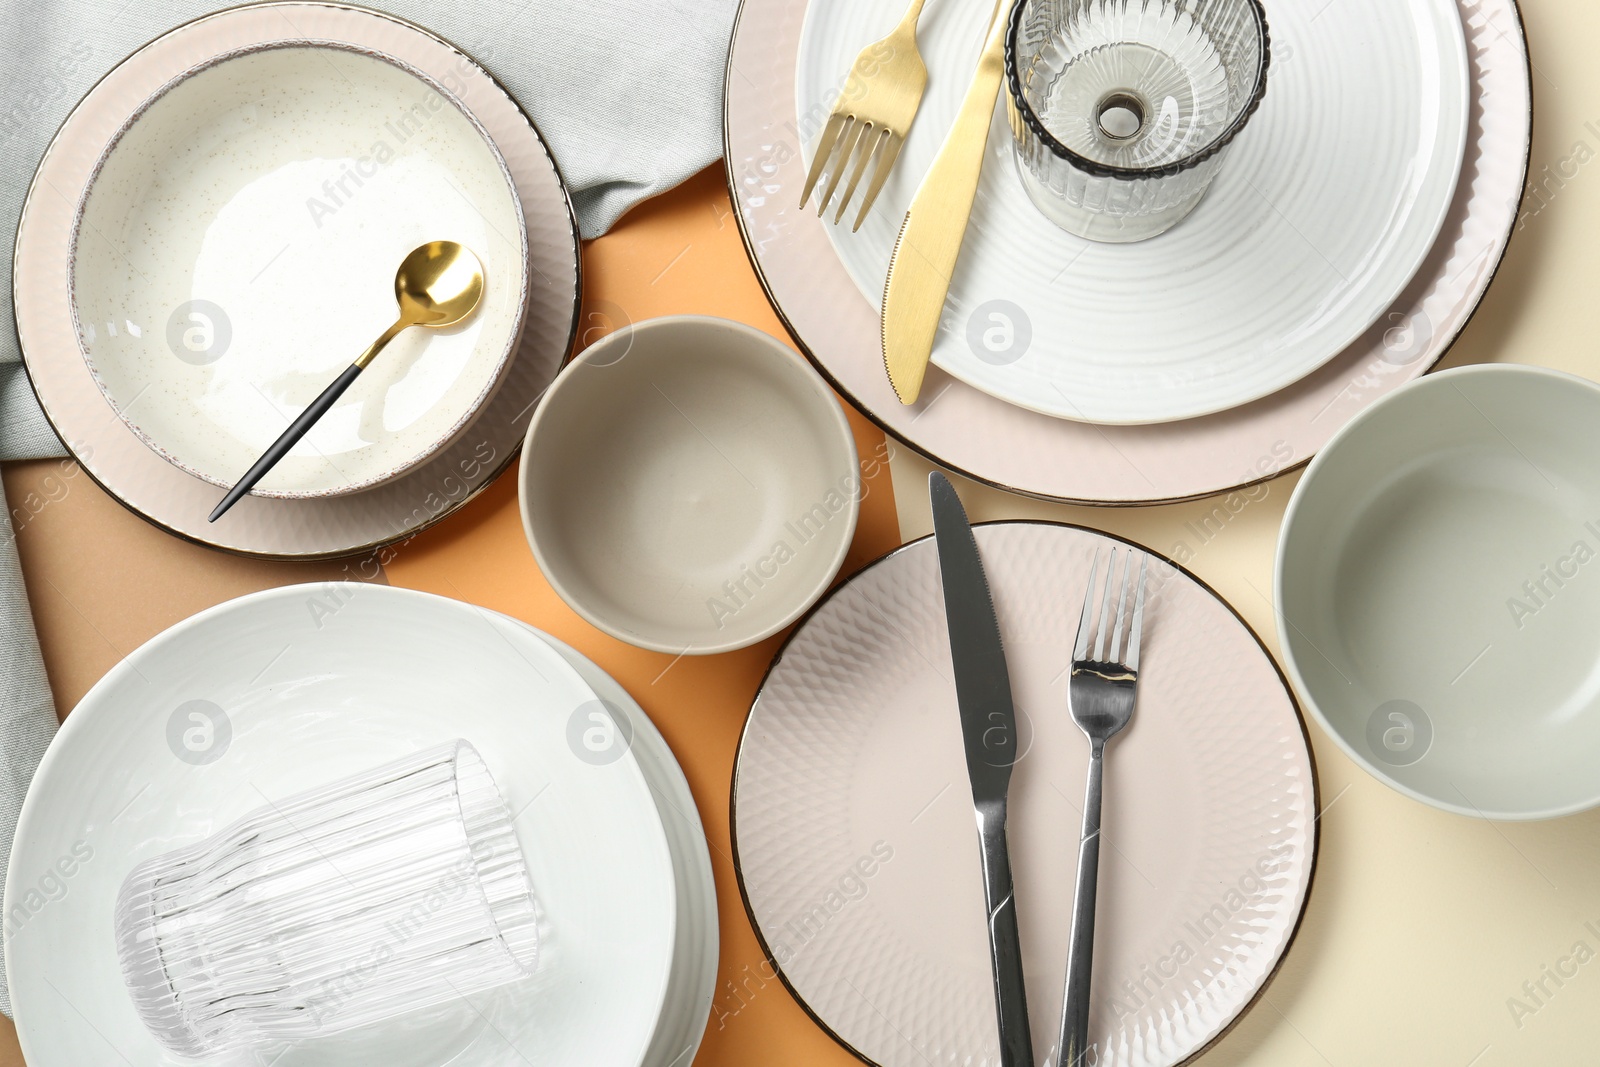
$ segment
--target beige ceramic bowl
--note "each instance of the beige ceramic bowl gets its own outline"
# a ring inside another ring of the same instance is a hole
[[[852,434],[838,401],[800,357],[766,334],[727,320],[679,315],[626,327],[587,349],[557,378],[534,416],[524,445],[519,488],[523,523],[538,564],[559,595],[589,623],[635,646],[675,654],[710,654],[744,647],[765,639],[796,620],[830,586],[852,540],[859,512],[859,467]]]

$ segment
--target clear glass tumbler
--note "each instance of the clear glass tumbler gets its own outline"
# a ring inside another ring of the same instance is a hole
[[[1160,234],[1184,218],[1204,197],[1228,148],[1262,101],[1269,62],[1269,33],[1260,0],[1019,0],[1011,14],[1006,51],[1009,112],[1019,173],[1030,198],[1055,224],[1079,236],[1104,242],[1133,242]]]
[[[515,980],[533,972],[538,952],[538,927],[531,881],[503,799],[479,753],[466,741],[455,741],[256,810],[207,840],[143,862],[129,874],[117,900],[115,925],[122,971],[136,1009],[158,1042],[174,1053],[192,1057],[340,1032]]]

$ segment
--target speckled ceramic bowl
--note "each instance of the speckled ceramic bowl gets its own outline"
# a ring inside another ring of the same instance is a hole
[[[260,47],[209,59],[168,83],[138,110],[108,146],[78,207],[72,250],[72,302],[79,343],[100,389],[136,436],[177,467],[222,487],[235,482],[298,413],[396,317],[393,272],[408,251],[429,240],[452,239],[472,249],[485,264],[488,286],[480,310],[460,328],[403,333],[255,491],[275,498],[331,496],[371,487],[415,466],[461,434],[497,387],[518,337],[527,295],[527,228],[511,176],[493,143],[443,82],[376,52],[329,45]]]

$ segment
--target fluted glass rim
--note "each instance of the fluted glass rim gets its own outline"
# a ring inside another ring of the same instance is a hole
[[[514,830],[514,819],[484,757],[470,741],[457,739],[453,743],[452,767],[456,786],[456,801],[474,874],[474,884],[501,944],[525,976],[535,972],[539,956],[538,920],[532,878]],[[506,862],[490,863],[492,857]]]
[[[1244,0],[1252,12],[1261,36],[1261,62],[1249,98],[1233,121],[1208,145],[1185,158],[1155,167],[1124,167],[1094,161],[1070,148],[1050,133],[1022,93],[1017,44],[1023,9],[1039,0],[1015,0],[1010,12],[1005,40],[1005,72],[1009,102],[1031,132],[1056,156],[1081,171],[1096,177],[1129,180],[1169,177],[1191,169],[1214,157],[1229,146],[1259,108],[1264,97],[1271,57],[1270,34],[1262,0]]]

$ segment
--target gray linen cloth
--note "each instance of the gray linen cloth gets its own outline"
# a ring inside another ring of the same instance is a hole
[[[685,180],[721,156],[721,83],[738,0],[365,0],[367,4],[424,25],[475,57],[504,84],[539,126],[569,185],[584,238],[600,236],[630,207]],[[119,60],[166,30],[227,4],[178,0],[0,0],[0,78],[0,233],[5,234],[0,277],[0,460],[62,456],[62,446],[42,418],[21,366],[12,313],[10,244],[30,178],[48,142],[76,101]],[[9,524],[0,527],[0,807],[0,871],[4,871],[26,785],[57,725],[16,553],[15,536]],[[10,1016],[10,998],[0,969],[0,1009]]]

